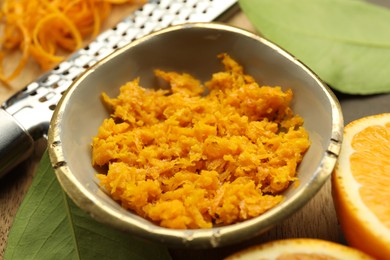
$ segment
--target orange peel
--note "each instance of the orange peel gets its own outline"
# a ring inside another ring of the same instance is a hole
[[[109,15],[113,5],[126,4],[139,4],[145,2],[134,0],[4,0],[2,6],[0,13],[2,28],[2,36],[0,39],[0,81],[8,85],[13,80],[20,75],[31,57],[40,65],[41,69],[46,70],[54,66],[65,58],[68,52],[72,52],[82,47],[87,37],[94,37],[101,31],[103,23]],[[7,56],[19,48],[22,54],[15,67],[7,70],[12,70],[7,75],[4,65],[7,61]]]

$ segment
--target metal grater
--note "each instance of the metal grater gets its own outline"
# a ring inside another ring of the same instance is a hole
[[[98,61],[119,48],[137,39],[154,31],[173,25],[189,22],[209,22],[215,20],[235,5],[238,0],[165,0],[155,1],[151,0],[111,29],[101,34],[86,47],[73,54],[65,61],[52,70],[39,77],[36,81],[29,84],[21,91],[6,101],[0,109],[0,178],[21,162],[30,156],[34,145],[34,141],[46,136],[53,112],[62,95],[75,79],[79,75]]]

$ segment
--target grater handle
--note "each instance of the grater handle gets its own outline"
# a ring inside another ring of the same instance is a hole
[[[33,139],[28,133],[16,120],[16,119],[4,110],[0,109],[0,172],[0,178],[8,172],[17,165],[26,159],[32,154],[34,143]]]

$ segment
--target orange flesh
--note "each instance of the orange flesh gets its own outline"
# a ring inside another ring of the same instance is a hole
[[[356,181],[362,185],[359,191],[362,199],[366,205],[376,216],[380,221],[390,229],[390,192],[389,185],[384,185],[384,183],[390,184],[390,122],[384,126],[372,126],[368,127],[353,137],[352,144],[354,151],[350,158],[351,166],[351,171]]]
[[[291,254],[282,254],[282,255],[277,257],[276,260],[337,260],[337,258],[323,254],[315,253],[311,254],[303,253],[293,253]]]
[[[347,259],[373,260],[373,258],[366,254],[356,249],[330,241],[317,239],[303,238],[291,238],[289,239],[285,239],[272,241],[245,249],[234,254],[226,258],[228,260],[234,260],[239,259],[244,260],[261,259],[290,260],[324,260]]]
[[[389,149],[390,135],[390,114],[385,113],[359,119],[349,124],[345,127],[343,144],[340,156],[334,172],[332,176],[332,190],[335,207],[340,224],[347,242],[351,246],[357,248],[378,259],[387,259],[390,254],[390,249],[389,245],[390,237],[389,221],[390,217],[389,210],[389,199],[390,195],[388,189],[390,171],[388,158],[390,157]]]

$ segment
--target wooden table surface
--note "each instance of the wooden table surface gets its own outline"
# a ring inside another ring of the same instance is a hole
[[[246,246],[271,240],[285,238],[303,237],[318,238],[343,243],[342,233],[339,228],[332,201],[330,180],[328,181],[319,192],[308,204],[295,214],[266,233],[257,238],[239,245],[230,246],[229,249],[218,249],[203,251],[175,251],[173,256],[178,259],[183,258],[190,259],[205,258],[215,259],[220,254],[222,250],[228,250],[233,252]],[[46,143],[44,139],[37,142],[33,156],[20,165],[4,178],[0,182],[0,258],[1,260],[6,246],[9,231],[18,208],[23,199],[25,194],[29,187],[34,176],[36,167],[45,148]],[[338,95],[344,110],[343,111],[346,123],[362,116],[375,113],[390,111],[390,95],[384,95],[374,96],[364,98]],[[18,80],[12,88],[7,88],[0,85],[0,102],[4,101],[14,93],[25,86],[30,81],[37,77],[41,73],[34,64],[30,64],[30,70],[24,73],[24,77]],[[238,11],[225,22],[250,30],[254,32],[254,28],[242,13]],[[123,16],[123,12],[116,16],[116,18]],[[115,19],[110,23],[114,23],[119,19]]]

